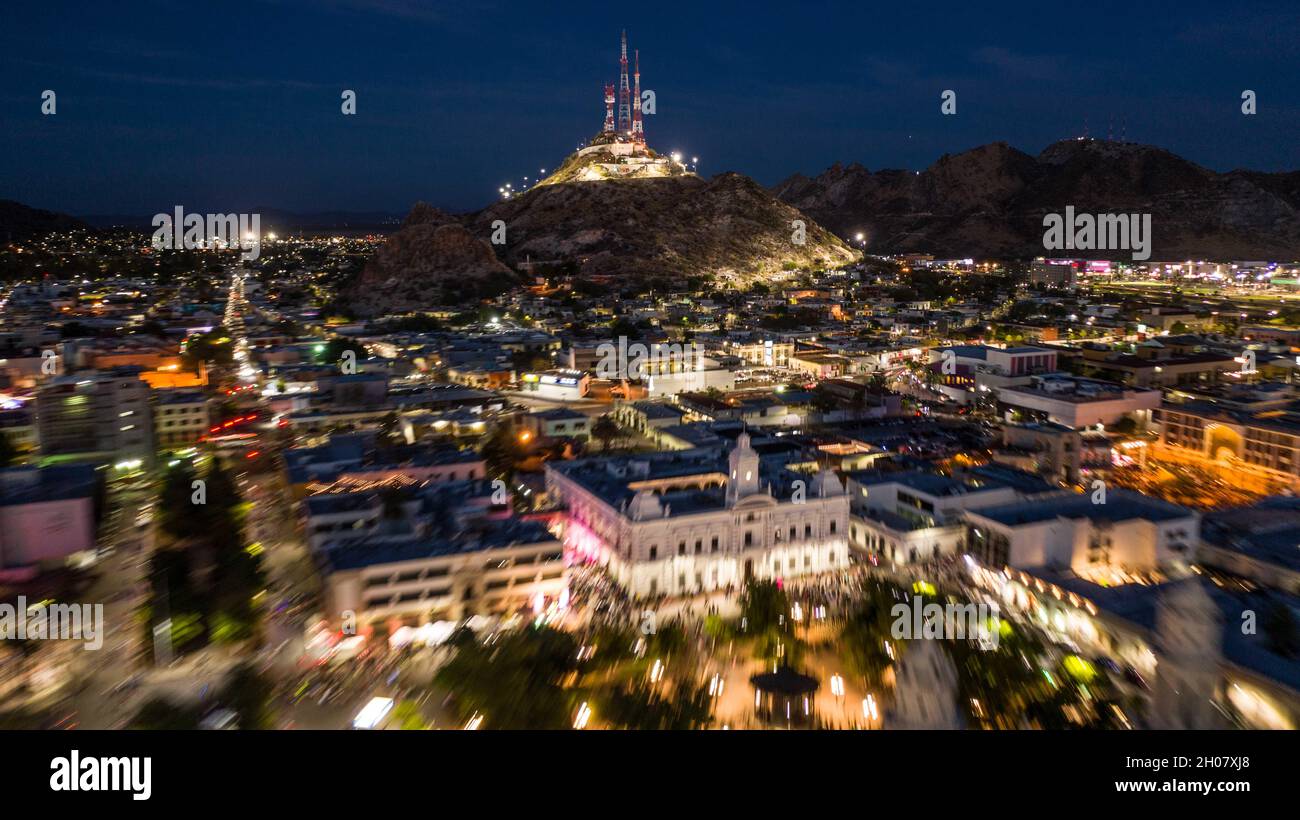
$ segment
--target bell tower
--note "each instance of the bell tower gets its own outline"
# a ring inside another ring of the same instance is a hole
[[[759,491],[759,457],[750,445],[750,438],[747,432],[741,432],[736,441],[736,445],[729,456],[728,468],[727,499],[728,506],[734,506],[736,502]]]

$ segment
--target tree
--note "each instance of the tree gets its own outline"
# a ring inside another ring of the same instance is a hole
[[[1294,614],[1288,606],[1280,602],[1271,605],[1261,627],[1267,639],[1270,651],[1288,658],[1294,657],[1300,650],[1300,634]]]
[[[693,682],[679,682],[667,696],[642,676],[620,686],[604,689],[598,703],[597,715],[613,728],[641,730],[692,730],[708,725],[712,719],[713,701],[706,687]]]
[[[454,637],[455,655],[435,673],[434,684],[454,694],[454,706],[461,720],[467,720],[477,714],[482,718],[484,727],[504,729],[561,729],[571,725],[574,694],[565,688],[565,683],[577,670],[577,643],[569,633],[547,627],[521,629],[497,635],[491,646],[482,644],[467,630]]]
[[[867,586],[853,611],[847,617],[840,636],[840,645],[847,667],[868,682],[870,686],[877,687],[881,685],[885,672],[895,660],[885,648],[886,641],[892,641],[893,606],[899,602],[895,587],[874,583]],[[895,648],[896,655],[902,648]]]
[[[242,502],[238,487],[228,471],[215,458],[211,461],[205,477],[207,497],[207,508],[221,520],[212,520],[212,524],[227,523],[235,510]]]
[[[200,648],[207,643],[207,602],[193,586],[192,558],[189,550],[174,548],[154,549],[148,560],[148,576],[150,584],[149,602],[141,608],[139,615],[143,629],[142,644],[151,660],[155,649],[155,630],[165,622],[171,623],[166,639],[172,652],[180,654]]]
[[[997,728],[1020,728],[1030,721],[1041,725],[1055,719],[1048,716],[1060,711],[1055,704],[1047,705],[1040,702],[1058,699],[1057,688],[1043,673],[1040,660],[1044,652],[1044,644],[1025,628],[1013,628],[1009,621],[1001,620],[996,625],[1000,631],[997,647],[986,651],[973,641],[951,641],[944,644],[953,660],[957,672],[960,701],[974,720],[982,720]]]
[[[233,342],[226,327],[218,326],[207,333],[193,334],[185,339],[182,359],[187,369],[198,371],[200,364],[213,364],[224,367],[233,364]]]
[[[19,455],[17,448],[13,445],[9,438],[4,432],[0,431],[0,469],[6,468],[13,465],[17,462]]]
[[[602,442],[602,450],[608,450],[612,441],[621,436],[622,430],[610,415],[601,415],[593,424],[591,430],[592,435]]]
[[[1131,435],[1137,431],[1138,425],[1135,419],[1129,416],[1125,416],[1113,425],[1112,430],[1117,433],[1125,435]]]
[[[368,354],[364,346],[354,340],[342,337],[333,337],[319,351],[317,361],[322,364],[336,364],[341,360],[345,352],[350,351],[354,353],[358,361],[366,358]]]
[[[229,674],[217,699],[237,714],[240,729],[274,729],[274,717],[272,707],[274,688],[271,682],[260,674],[249,664],[243,663],[233,669]]]
[[[640,330],[637,324],[625,317],[620,317],[611,322],[609,334],[612,338],[617,339],[620,337],[625,337],[629,339],[629,343],[638,337]]]
[[[745,586],[740,598],[741,616],[741,631],[755,641],[758,653],[761,657],[769,659],[781,658],[786,664],[794,665],[801,650],[801,644],[795,639],[789,599],[785,592],[775,581],[751,579]]]
[[[402,730],[425,730],[431,728],[430,724],[423,717],[418,703],[410,700],[402,700],[394,707],[390,721]]]
[[[508,482],[513,478],[516,464],[524,455],[522,447],[512,428],[506,424],[498,424],[481,446],[480,452],[484,459],[490,476],[503,479]]]
[[[200,710],[193,706],[177,704],[163,698],[155,697],[145,702],[134,717],[128,723],[128,728],[144,730],[198,730],[201,719]]]
[[[537,351],[525,351],[512,352],[512,368],[518,373],[525,373],[546,370],[552,366],[552,361],[550,357]]]
[[[150,560],[154,598],[146,609],[148,646],[152,647],[152,630],[163,617],[172,620],[172,649],[181,653],[205,646],[209,641],[232,642],[256,637],[258,630],[258,614],[254,600],[266,583],[259,556],[245,542],[242,517],[243,500],[230,474],[214,459],[203,479],[201,503],[195,503],[194,471],[187,463],[171,468],[164,477],[161,498],[161,529],[176,540],[171,549],[156,551]]]
[[[203,511],[194,501],[196,474],[188,461],[169,468],[163,476],[163,485],[159,496],[160,527],[167,534],[177,539],[196,537],[207,531],[207,523],[204,519]]]
[[[744,586],[740,600],[743,627],[746,632],[755,634],[774,630],[787,634],[791,628],[789,597],[775,581],[752,579]]]

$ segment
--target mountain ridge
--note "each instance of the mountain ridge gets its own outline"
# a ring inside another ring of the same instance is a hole
[[[0,240],[11,241],[42,235],[53,231],[77,229],[92,230],[91,226],[72,216],[62,213],[28,206],[14,200],[0,199]]]
[[[941,157],[921,172],[886,168],[873,172],[858,164],[836,163],[815,178],[795,173],[770,189],[777,198],[794,206],[845,238],[863,234],[866,251],[878,254],[926,252],[943,256],[1027,258],[1044,255],[1042,217],[1072,204],[1079,213],[1152,213],[1154,259],[1300,259],[1300,172],[1212,171],[1162,148],[1135,143],[1094,140],[1062,140],[1033,156],[1000,141]],[[1088,252],[1095,258],[1128,259],[1126,250]]]

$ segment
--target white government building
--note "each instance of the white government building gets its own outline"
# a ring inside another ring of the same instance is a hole
[[[565,508],[564,547],[571,558],[601,563],[624,589],[633,596],[682,595],[742,585],[746,578],[790,578],[848,567],[849,500],[837,475],[826,469],[813,476],[792,472],[780,464],[764,463],[743,431],[725,460],[715,447],[546,464],[547,493]]]

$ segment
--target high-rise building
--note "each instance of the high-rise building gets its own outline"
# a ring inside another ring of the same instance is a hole
[[[89,371],[56,377],[42,387],[37,397],[37,413],[41,455],[46,456],[66,456],[127,462],[139,461],[142,467],[152,466],[155,456],[152,398],[148,384],[139,377],[143,370],[138,367],[121,367],[106,371]]]

